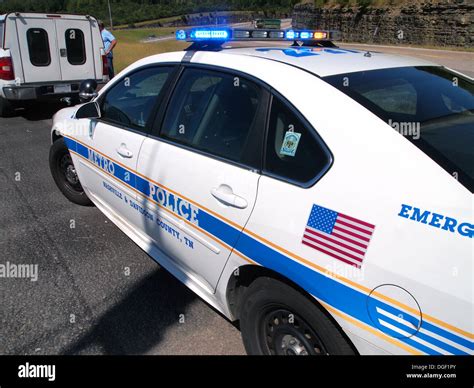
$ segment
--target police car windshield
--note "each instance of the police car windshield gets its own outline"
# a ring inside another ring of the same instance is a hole
[[[473,192],[474,185],[474,82],[457,74],[437,66],[422,66],[384,69],[335,75],[323,78],[328,82],[367,108],[412,142]]]

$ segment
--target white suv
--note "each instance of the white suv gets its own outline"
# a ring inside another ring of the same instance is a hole
[[[11,115],[15,107],[27,107],[31,102],[39,99],[58,100],[62,99],[79,100],[79,84],[86,79],[93,79],[99,83],[105,83],[109,79],[104,46],[97,21],[94,17],[86,15],[28,13],[12,12],[5,15],[0,15],[0,118]]]
[[[179,31],[177,38],[196,41],[189,51],[162,54],[140,60],[119,74],[91,103],[58,112],[54,118],[50,164],[54,179],[67,198],[80,205],[94,204],[138,245],[197,294],[231,320],[240,320],[243,341],[249,354],[473,354],[472,290],[474,141],[474,84],[470,78],[425,61],[383,54],[340,49],[310,32],[284,31],[277,37],[306,39],[313,44],[289,47],[220,48],[213,40],[251,37],[252,33]]]

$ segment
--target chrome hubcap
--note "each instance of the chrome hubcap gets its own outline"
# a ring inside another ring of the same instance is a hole
[[[263,313],[260,321],[261,327],[261,341],[264,354],[289,355],[324,355],[328,353],[322,341],[313,329],[298,315],[284,308],[270,307],[267,311]]]
[[[308,355],[308,352],[302,343],[295,337],[291,335],[286,335],[282,338],[281,345],[284,354],[289,355]]]
[[[64,182],[69,186],[69,188],[77,192],[82,192],[83,190],[81,185],[75,168],[70,155],[69,154],[65,154],[58,160],[59,166],[58,166],[64,178]]]
[[[71,164],[66,167],[66,169],[65,174],[66,178],[70,184],[75,185],[79,183],[79,181],[74,165]]]

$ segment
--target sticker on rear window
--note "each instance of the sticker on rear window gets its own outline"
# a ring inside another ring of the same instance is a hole
[[[296,153],[299,142],[301,135],[301,133],[297,133],[290,130],[285,133],[285,135],[280,152],[281,155],[290,156],[294,157]]]

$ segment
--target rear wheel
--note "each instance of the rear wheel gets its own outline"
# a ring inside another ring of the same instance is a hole
[[[10,101],[0,96],[0,117],[11,117],[14,113],[14,109]]]
[[[283,282],[267,277],[262,277],[254,281],[245,292],[240,313],[240,325],[244,344],[248,354],[257,355],[349,355],[355,354],[350,344],[344,337],[338,328],[326,315],[323,311],[304,295]]]
[[[74,165],[71,156],[63,138],[60,138],[54,142],[50,149],[49,161],[50,165],[50,169],[54,180],[58,187],[67,199],[74,203],[84,206],[91,206],[92,203],[84,191],[80,182]]]

